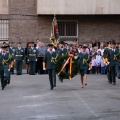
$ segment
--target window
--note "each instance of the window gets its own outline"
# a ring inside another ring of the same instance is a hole
[[[62,21],[59,22],[58,20],[58,26],[60,37],[72,37],[77,38],[78,36],[77,23],[77,21],[71,21],[69,22],[70,21],[65,22],[67,21],[63,22],[65,21],[61,22]]]
[[[8,36],[9,32],[8,34],[9,26],[9,21],[7,20],[0,20],[0,41],[8,41]]]

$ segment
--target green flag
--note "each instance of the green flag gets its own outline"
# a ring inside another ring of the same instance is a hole
[[[59,44],[59,38],[60,40],[59,35],[59,33],[57,21],[55,15],[52,22],[51,35],[50,40],[55,47],[57,47],[58,42]]]

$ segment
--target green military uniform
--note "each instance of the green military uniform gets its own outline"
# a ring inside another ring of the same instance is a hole
[[[87,74],[88,67],[89,61],[89,56],[86,52],[82,52],[78,54],[78,67],[80,71],[81,76],[84,76],[84,74]]]
[[[114,49],[110,49],[109,61],[110,63],[110,81],[109,81],[111,85],[112,82],[115,86],[116,82],[116,72],[115,68],[116,64],[116,60],[114,58],[115,53],[115,49],[113,50]]]
[[[32,47],[28,49],[28,54],[27,52],[28,56],[28,59],[30,67],[29,74],[31,75],[35,75],[35,67],[37,59],[38,54],[38,50],[34,47]]]
[[[5,56],[3,56],[3,57],[6,62],[4,62],[4,77],[6,78],[7,82],[7,84],[10,84],[10,67],[9,66],[11,62],[11,56],[9,52],[10,51],[6,51]]]
[[[1,52],[0,54],[0,73],[1,85],[2,90],[4,90],[5,85],[4,80],[4,67],[2,61],[3,63],[3,57]]]
[[[46,64],[46,68],[48,72],[49,76],[50,84],[52,90],[55,86],[56,88],[56,67],[55,63],[56,57],[56,52],[50,52],[48,51],[45,55],[43,62],[47,63]],[[49,46],[50,46],[50,45],[49,44]],[[51,44],[51,46],[52,46],[52,45]]]
[[[120,48],[117,48],[115,52],[114,58],[116,62],[116,73],[118,78],[120,79]]]
[[[11,62],[14,62],[15,52],[15,48],[14,47],[10,47],[9,50],[11,57]],[[14,74],[14,65],[13,65],[10,70],[11,73]]]
[[[104,55],[103,56],[105,60],[107,58],[109,62],[109,58],[111,49],[107,47],[104,51]],[[107,73],[107,77],[109,83],[110,81],[110,65],[107,65],[106,67]]]
[[[63,56],[68,55],[68,52],[66,48],[58,48],[57,50],[57,54],[58,58]],[[63,78],[59,76],[59,80],[62,82],[63,82]],[[64,72],[66,72],[65,68],[63,71]],[[64,63],[63,62],[63,64],[64,64]]]
[[[17,75],[22,75],[22,66],[24,59],[24,49],[20,47],[19,49],[18,46],[15,50],[15,59],[14,57],[16,64],[16,69]]]

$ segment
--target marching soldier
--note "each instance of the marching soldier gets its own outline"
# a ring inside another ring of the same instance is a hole
[[[104,51],[103,60],[106,66],[107,73],[107,77],[109,84],[110,82],[110,65],[109,64],[110,52],[112,48],[111,42],[112,43],[110,40],[108,43],[107,41],[107,46]]]
[[[67,48],[66,50],[64,41],[60,41],[59,44],[59,48],[57,50],[58,58],[63,56],[68,55]],[[62,83],[63,82],[63,78],[61,77],[59,77],[59,79]],[[63,64],[64,64],[64,63],[63,62]],[[65,73],[65,70],[64,71]]]
[[[15,51],[15,60],[14,60],[16,63],[16,74],[18,75],[22,75],[22,67],[24,59],[24,50],[21,46],[21,45],[20,41],[18,44],[17,42],[17,47]]]
[[[109,57],[110,67],[110,84],[116,85],[116,69],[115,71],[116,62],[115,58],[116,46],[114,45],[116,45],[115,41],[112,41],[112,50],[111,48]]]
[[[7,68],[4,64],[4,68],[6,72],[5,71],[7,82],[7,84],[10,84],[10,81],[11,77],[10,79],[11,75],[10,71],[11,67],[11,62],[13,61],[12,57],[12,53],[11,53],[9,48],[10,46],[6,44],[6,58],[8,65],[7,64],[8,68],[7,70]]]
[[[28,48],[28,54],[27,52],[28,56],[28,59],[30,67],[29,72],[30,75],[35,75],[35,67],[37,59],[38,54],[38,50],[34,47],[34,42],[31,42],[31,48]]]
[[[1,90],[4,90],[5,86],[4,75],[4,65],[3,61],[6,49],[6,46],[1,46],[0,60],[0,72],[1,86]]]
[[[53,51],[52,48],[53,50],[53,45],[51,44],[48,45],[48,50],[45,55],[43,62],[43,70],[46,70],[47,69],[49,77],[50,84],[50,88],[52,91],[55,86],[56,88],[56,64],[55,66],[56,59],[57,55],[56,57],[56,52]]]
[[[89,64],[90,61],[89,56],[86,52],[86,50],[87,46],[85,45],[83,45],[82,47],[82,51],[83,52],[79,53],[78,58],[78,65],[81,76],[82,89],[83,88],[87,85],[87,72]]]
[[[120,42],[118,48],[117,47],[115,53],[114,57],[116,61],[116,73],[119,80],[120,78]]]

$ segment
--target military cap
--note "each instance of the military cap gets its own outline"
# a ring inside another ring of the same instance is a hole
[[[111,44],[116,44],[115,40],[113,40],[112,39]]]
[[[60,41],[59,44],[65,44],[65,42],[64,41]]]
[[[6,42],[3,42],[3,44],[6,44]]]
[[[81,47],[83,48],[87,48],[87,45],[85,44]]]
[[[3,49],[8,47],[4,45],[0,47]]]
[[[108,40],[107,44],[111,44],[113,42],[109,41]]]
[[[7,48],[11,46],[8,44],[5,45]]]
[[[49,44],[46,46],[50,47],[53,47],[53,44]]]

